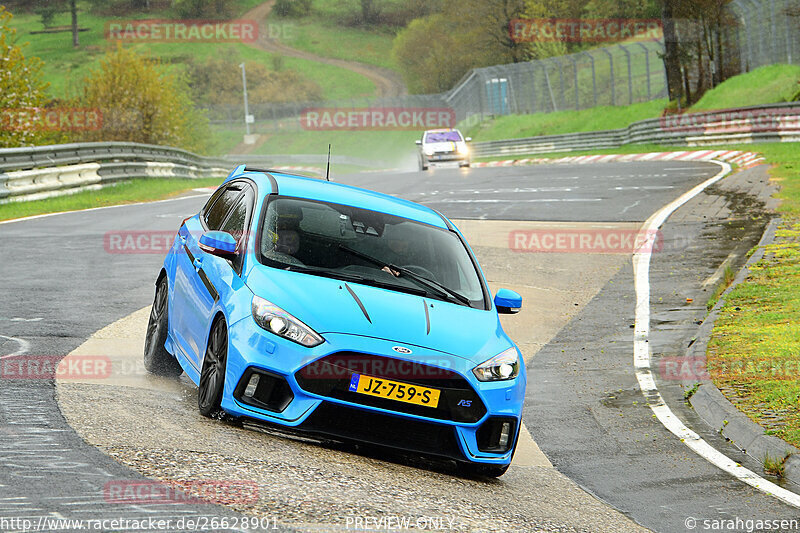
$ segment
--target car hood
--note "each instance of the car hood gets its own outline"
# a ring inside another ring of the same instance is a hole
[[[434,350],[464,358],[479,364],[508,348],[509,344],[495,312],[477,309],[429,298],[350,282],[259,266],[249,273],[246,283],[255,294],[272,302],[305,323],[320,334],[335,333],[371,337]]]
[[[447,152],[456,151],[458,147],[464,144],[463,141],[451,141],[453,142],[447,141],[449,142],[444,142],[426,143],[423,148],[430,151],[441,152]]]

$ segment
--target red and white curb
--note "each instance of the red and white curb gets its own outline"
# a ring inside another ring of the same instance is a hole
[[[477,162],[472,164],[473,167],[497,167],[520,166],[539,164],[561,164],[565,163],[578,164],[588,164],[612,162],[670,161],[721,161],[731,163],[745,169],[764,163],[765,159],[762,155],[752,152],[721,150],[702,150],[697,151],[657,152],[634,154],[620,154],[580,156],[570,156],[559,158],[526,158],[487,162]]]

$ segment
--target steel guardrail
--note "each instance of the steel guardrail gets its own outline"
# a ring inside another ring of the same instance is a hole
[[[718,144],[743,144],[759,142],[800,142],[800,101],[781,104],[765,105],[725,110],[675,115],[635,122],[626,128],[615,130],[597,131],[471,143],[473,157],[495,157],[509,155],[536,154],[618,148],[627,144],[645,144],[679,145],[689,147],[711,146]]]

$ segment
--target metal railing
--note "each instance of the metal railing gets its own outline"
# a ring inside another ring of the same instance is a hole
[[[622,129],[472,143],[473,157],[491,157],[593,150],[615,148],[628,144],[644,144],[677,145],[691,147],[762,142],[800,142],[800,103],[788,103],[673,116],[636,122]]]
[[[225,177],[232,168],[230,162],[220,159],[204,157],[177,148],[133,143],[110,142],[106,143],[80,143],[57,145],[0,149],[0,203],[15,200],[33,200],[88,189],[94,189],[121,180],[136,178],[176,177],[185,178]]]
[[[41,198],[88,188],[98,188],[119,180],[143,177],[223,178],[247,156],[233,156],[223,159],[203,157],[180,149],[142,144],[113,142],[73,144],[7,149],[0,149],[0,202]],[[506,156],[614,148],[627,144],[647,143],[696,147],[727,143],[778,142],[800,142],[800,104],[790,103],[673,116],[636,122],[624,129],[472,143],[474,157]],[[322,156],[252,156],[249,161],[271,165],[311,159],[322,164]],[[338,163],[375,166],[375,162],[348,158],[333,158]]]

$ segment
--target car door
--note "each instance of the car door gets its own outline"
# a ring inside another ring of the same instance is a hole
[[[215,195],[199,215],[186,220],[178,232],[183,247],[177,261],[173,302],[173,330],[176,341],[187,360],[199,371],[205,349],[205,341],[207,324],[215,302],[219,297],[219,290],[207,274],[215,261],[208,261],[210,255],[199,249],[199,238],[206,230],[220,230],[242,195],[243,187],[242,183],[231,183]]]

